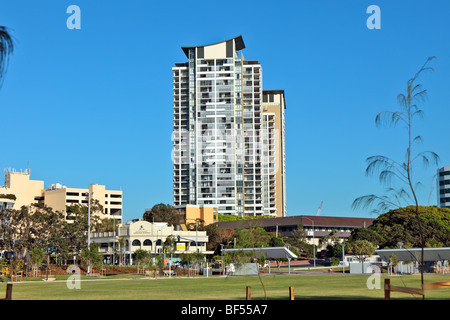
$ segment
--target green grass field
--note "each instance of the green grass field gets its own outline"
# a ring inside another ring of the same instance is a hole
[[[241,300],[245,299],[246,286],[252,286],[252,300],[259,300],[264,299],[264,292],[258,276],[249,276],[182,278],[143,279],[136,275],[128,275],[128,277],[118,276],[113,276],[105,278],[82,278],[79,289],[68,289],[66,282],[67,277],[58,277],[54,282],[34,281],[24,281],[13,285],[13,300]],[[359,275],[267,275],[262,276],[268,300],[288,300],[288,286],[294,287],[295,300],[308,299],[361,299],[368,300],[375,299],[382,300],[384,296],[383,284],[385,276],[381,276],[380,289],[368,290],[366,283],[369,276]],[[420,288],[420,276],[389,276],[392,285]],[[426,299],[450,299],[450,288],[427,291]],[[431,282],[450,281],[450,275],[425,275],[425,282]],[[421,296],[413,296],[408,294],[393,292],[390,299],[415,299],[420,300]],[[0,283],[0,297],[5,294],[6,283]]]

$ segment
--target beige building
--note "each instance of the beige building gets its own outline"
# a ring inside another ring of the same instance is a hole
[[[100,244],[99,252],[103,255],[105,264],[118,264],[122,262],[125,264],[132,262],[132,255],[137,249],[145,250],[155,255],[164,254],[163,249],[163,245],[169,236],[175,237],[175,250],[171,252],[174,256],[180,254],[198,252],[206,254],[214,253],[206,250],[206,245],[208,241],[208,237],[205,231],[187,231],[177,230],[172,226],[170,226],[166,223],[159,222],[151,223],[141,219],[135,219],[119,225],[117,236],[113,232],[97,233],[91,233],[92,242]],[[165,256],[171,258],[167,251]]]
[[[91,184],[87,189],[79,188],[69,188],[58,183],[50,185],[47,189],[44,186],[44,181],[38,180],[30,180],[31,169],[19,172],[12,169],[5,169],[5,185],[0,187],[0,208],[6,208],[19,209],[23,206],[28,206],[34,203],[42,203],[52,208],[56,211],[65,212],[68,205],[77,204],[87,205],[88,202],[87,193],[91,193],[91,199],[98,200],[105,210],[101,213],[100,218],[114,218],[118,223],[122,221],[122,206],[123,195],[122,191],[114,190],[106,190],[105,185]]]
[[[15,209],[19,209],[23,206],[27,206],[32,203],[36,203],[38,198],[41,197],[41,192],[44,188],[44,181],[38,180],[30,180],[30,176],[31,170],[27,169],[24,171],[16,171],[13,169],[4,169],[5,179],[5,185],[0,187],[0,197],[2,201],[7,198],[3,196],[11,195],[15,195],[15,200],[9,199],[12,205],[8,206]]]
[[[196,223],[197,219],[204,221],[204,226],[217,222],[218,218],[218,211],[216,207],[209,205],[194,205],[188,204],[186,205],[176,206],[176,208],[182,216],[182,224]]]
[[[286,216],[286,185],[285,162],[285,112],[286,106],[285,101],[284,90],[263,90],[263,100],[262,104],[263,114],[263,144],[265,147],[263,151],[264,163],[264,201],[265,215],[280,217]]]
[[[54,184],[42,191],[42,197],[40,201],[57,211],[66,212],[66,206],[75,204],[88,205],[88,193],[90,193],[92,200],[98,200],[103,207],[104,211],[100,215],[101,219],[107,218],[116,219],[116,221],[121,222],[122,220],[122,199],[123,194],[122,191],[114,190],[106,190],[105,185],[91,184],[86,189],[80,188],[70,188],[58,184]]]

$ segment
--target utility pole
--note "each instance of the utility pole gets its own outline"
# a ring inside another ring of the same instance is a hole
[[[89,251],[90,249],[90,235],[91,231],[90,222],[91,218],[90,220],[91,202],[91,193],[89,192],[87,193],[88,199],[88,234],[87,247]],[[87,271],[89,275],[90,273],[90,264],[88,264],[88,269]]]

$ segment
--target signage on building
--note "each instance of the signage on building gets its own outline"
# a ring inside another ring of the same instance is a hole
[[[138,230],[135,231],[135,233],[148,233],[149,231],[144,229],[143,225],[141,225]]]
[[[186,250],[186,243],[184,243],[178,242],[180,243],[176,243],[176,250],[180,251],[185,250]]]

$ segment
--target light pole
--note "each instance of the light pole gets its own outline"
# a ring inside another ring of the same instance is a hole
[[[314,221],[312,219],[305,217],[301,217],[304,218],[305,218],[311,221],[312,223],[312,227],[313,243],[313,253],[314,263],[314,267],[316,267],[316,255],[315,242]]]
[[[91,231],[90,224],[90,220],[91,202],[91,194],[92,193],[88,192],[84,194],[88,197],[88,228],[87,247],[89,251],[90,249],[90,229]],[[88,275],[90,272],[90,265],[88,265],[88,271],[87,269]]]
[[[88,249],[90,249],[90,219],[91,203],[90,203],[91,198],[91,194],[92,193],[88,192]]]
[[[342,272],[344,275],[345,271],[345,255],[344,250],[345,244],[343,243],[339,244],[342,246]]]
[[[399,246],[401,250],[403,245],[405,245],[401,242],[396,243],[399,245]],[[402,268],[403,270],[402,265],[402,261],[400,261],[400,273],[402,273]]]
[[[223,246],[225,245],[221,244],[220,243],[221,249],[222,260],[221,263],[221,275],[222,273],[224,263],[223,258]]]

